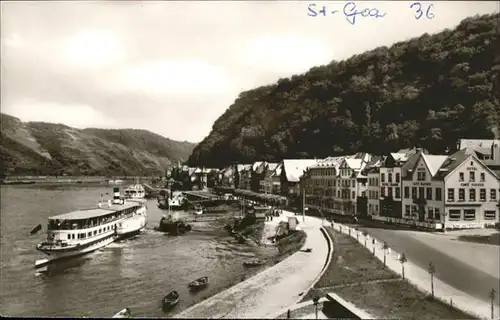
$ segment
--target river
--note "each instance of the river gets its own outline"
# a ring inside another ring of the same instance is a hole
[[[34,261],[45,256],[34,247],[42,238],[42,234],[30,236],[30,230],[40,223],[45,229],[47,217],[96,205],[103,193],[113,194],[109,187],[97,186],[1,186],[1,220],[0,311],[3,316],[24,316],[110,317],[125,306],[131,308],[133,315],[140,317],[162,317],[174,314],[238,282],[257,271],[243,268],[242,262],[250,257],[271,257],[278,253],[276,248],[239,245],[218,226],[197,222],[190,233],[182,236],[168,236],[153,230],[165,212],[157,208],[157,200],[148,200],[148,224],[145,231],[136,238],[113,244],[101,250],[57,265],[56,270],[47,274],[36,273]],[[180,303],[170,313],[164,313],[161,308],[161,299],[172,290],[177,290],[181,295]],[[206,274],[211,281],[208,288],[196,294],[189,294],[187,283]]]

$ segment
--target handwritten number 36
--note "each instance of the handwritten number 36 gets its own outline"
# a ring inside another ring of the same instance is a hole
[[[416,12],[415,19],[420,19],[423,15],[424,13],[422,9],[422,5],[418,2],[411,4],[410,8],[412,8],[416,7]],[[434,18],[434,14],[430,11],[433,5],[431,4],[430,4],[425,11],[425,17],[428,19],[432,19]]]

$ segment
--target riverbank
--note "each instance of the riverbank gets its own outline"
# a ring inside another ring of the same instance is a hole
[[[300,224],[301,228],[307,235],[304,246],[314,248],[313,252],[296,252],[283,260],[248,279],[176,315],[177,318],[267,318],[277,316],[283,308],[287,308],[291,305],[295,304],[302,294],[308,289],[322,269],[328,254],[328,246],[324,236],[320,230],[322,220],[312,217],[306,217],[305,223]],[[282,216],[265,223],[271,225],[277,225],[280,221],[288,221],[288,217],[294,213],[284,211]]]
[[[397,273],[388,268],[384,268],[383,263],[377,258],[355,238],[331,228],[327,228],[334,243],[334,251],[333,258],[325,273],[310,292],[304,297],[303,301],[310,300],[315,293],[321,295],[328,292],[333,292],[354,305],[375,317],[384,318],[393,318],[452,319],[471,319],[475,316],[460,310],[448,304],[433,298],[427,293],[419,290]],[[394,257],[390,256],[386,258],[391,260],[391,264]],[[345,226],[343,232],[348,232]],[[353,229],[352,236],[356,235]],[[297,310],[294,312],[306,312]]]

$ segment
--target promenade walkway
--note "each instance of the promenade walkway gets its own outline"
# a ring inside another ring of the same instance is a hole
[[[449,303],[452,298],[453,304],[463,310],[467,311],[485,319],[491,319],[491,303],[485,299],[481,300],[446,284],[437,277],[435,277],[434,282],[435,296],[440,299]],[[410,260],[404,264],[405,275],[409,282],[413,284],[421,290],[430,293],[431,286],[430,281],[430,276],[427,270],[418,266]],[[386,260],[387,266],[398,274],[402,274],[402,266],[398,259],[398,252],[391,250],[391,254],[386,254]],[[366,247],[372,252],[375,245],[375,255],[379,260],[383,261],[384,253],[381,248],[382,244],[377,238],[374,246],[372,243],[373,236],[368,235]],[[358,236],[358,240],[363,246],[365,242],[365,238],[360,231]],[[499,311],[499,306],[495,304],[494,308],[495,318],[498,319]],[[342,225],[342,232],[348,235],[348,227]],[[350,235],[356,240],[356,232],[353,228]],[[339,231],[341,224],[335,223],[335,230]],[[487,297],[487,289],[485,289],[485,297]],[[476,262],[481,264],[481,261]]]
[[[173,317],[180,318],[267,318],[278,315],[280,310],[291,307],[300,299],[299,293],[305,294],[320,273],[328,255],[328,247],[326,239],[320,230],[323,220],[313,217],[305,217],[305,223],[302,222],[302,217],[298,217],[300,228],[305,231],[307,235],[305,247],[310,247],[314,249],[311,253],[297,252],[281,262],[246,280],[187,309]],[[283,215],[265,223],[275,225],[280,221],[285,221],[292,214],[283,210]]]

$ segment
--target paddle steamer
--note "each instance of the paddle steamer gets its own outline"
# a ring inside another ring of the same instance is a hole
[[[50,259],[42,259],[35,262],[36,267],[42,267],[54,261],[84,254],[91,252],[106,246],[114,241],[139,232],[145,227],[147,214],[146,200],[140,199],[127,199],[120,197],[119,188],[115,187],[113,199],[106,203],[102,201],[98,203],[97,208],[93,208],[75,211],[64,214],[53,216],[48,218],[47,232],[47,238],[36,246],[36,249],[48,255]],[[32,232],[40,231],[42,225],[38,225]]]

